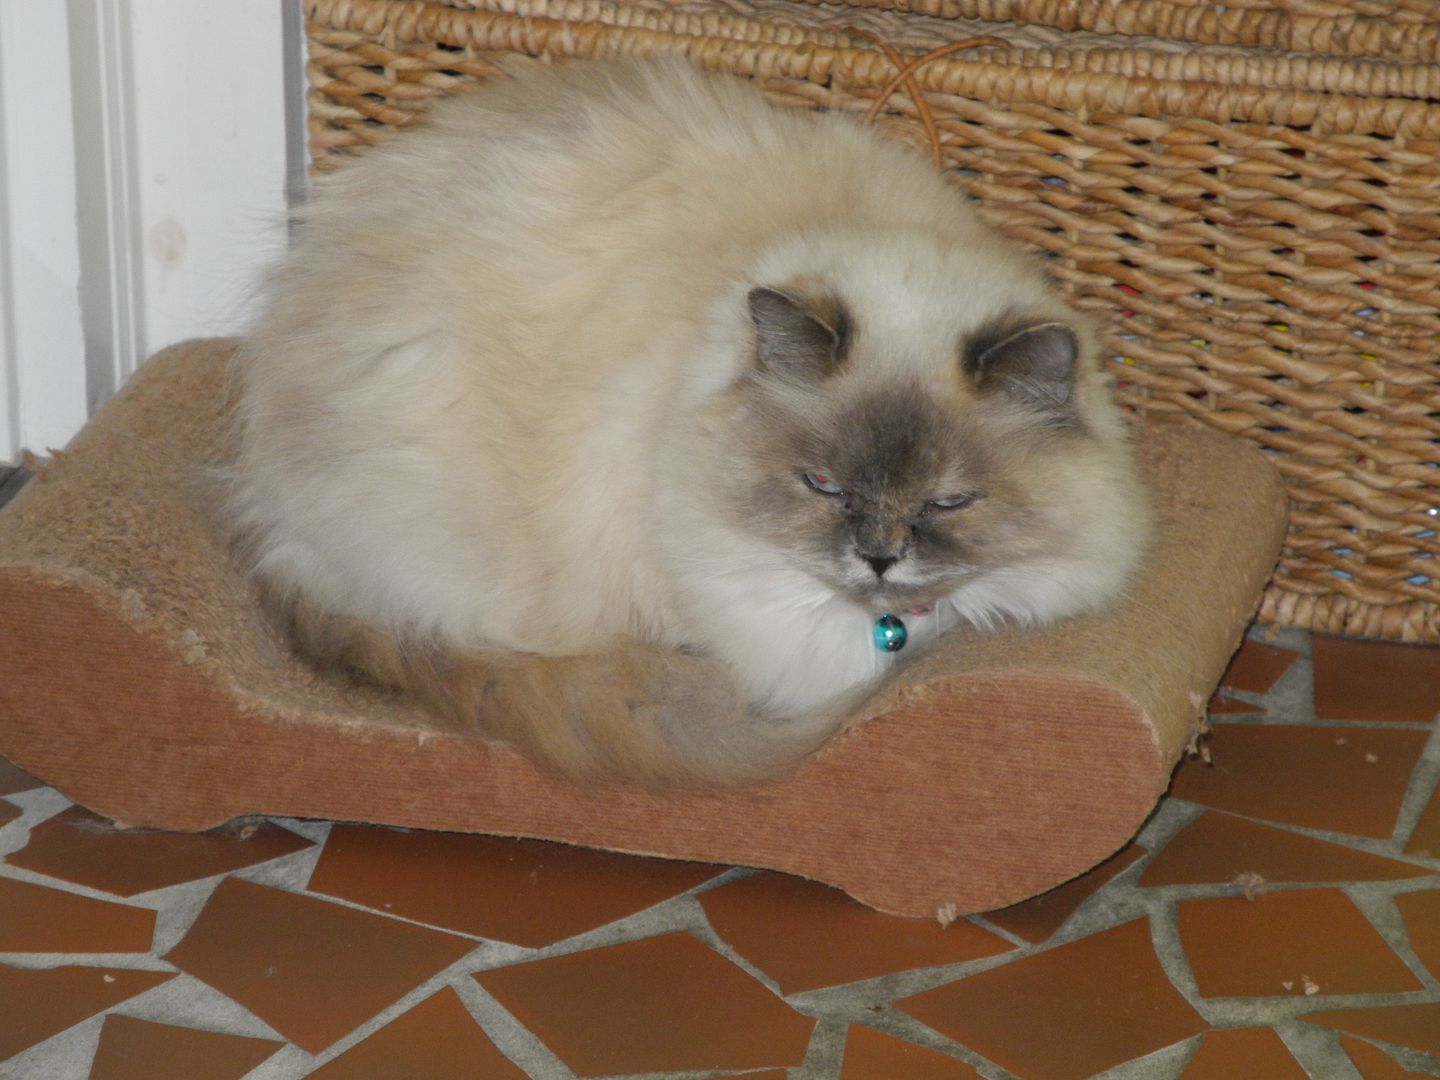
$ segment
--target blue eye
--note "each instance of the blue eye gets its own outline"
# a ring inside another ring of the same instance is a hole
[[[944,510],[952,510],[964,508],[975,502],[979,496],[975,494],[964,494],[929,501],[928,506],[935,509]]]
[[[813,490],[829,495],[843,495],[845,491],[826,474],[815,472],[804,473],[804,480]]]

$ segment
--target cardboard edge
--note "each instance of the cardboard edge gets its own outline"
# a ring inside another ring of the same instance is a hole
[[[983,673],[936,680],[904,696],[892,710],[844,733],[785,780],[738,791],[653,793],[622,784],[583,790],[545,773],[505,746],[417,730],[373,729],[246,711],[203,664],[186,665],[164,636],[132,625],[82,583],[0,567],[0,636],[9,669],[0,684],[0,752],[93,810],[129,824],[198,831],[248,813],[326,818],[548,839],[640,854],[767,867],[824,881],[883,911],[927,916],[950,906],[961,912],[1004,906],[1059,884],[1094,865],[1129,840],[1162,794],[1170,765],[1142,708],[1115,688],[1062,673]]]

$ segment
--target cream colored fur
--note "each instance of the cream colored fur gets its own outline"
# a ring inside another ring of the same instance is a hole
[[[864,348],[835,380],[842,399],[902,381],[974,402],[960,380],[957,341],[1011,309],[1076,321],[1047,291],[1038,269],[977,221],[964,199],[921,159],[841,117],[773,110],[748,85],[671,65],[598,65],[523,71],[435,109],[433,119],[325,179],[236,369],[243,404],[231,516],[252,547],[256,574],[274,595],[443,658],[426,669],[442,680],[472,657],[517,650],[556,656],[602,654],[624,638],[694,650],[723,661],[752,708],[637,720],[653,729],[632,737],[674,744],[669,759],[627,768],[624,724],[586,736],[602,750],[526,748],[563,768],[733,781],[777,771],[832,731],[840,712],[896,662],[870,643],[875,613],[821,581],[794,555],[751,531],[722,498],[747,448],[725,443],[725,404],[756,361],[746,293],[757,285],[820,280],[852,306]],[[1086,430],[1083,453],[1032,454],[1017,463],[1043,542],[1016,545],[1014,561],[974,574],[910,627],[918,645],[958,623],[1042,622],[1098,607],[1118,595],[1147,540],[1147,516],[1123,434],[1087,337],[1074,397]],[[997,439],[1022,422],[997,407],[984,430]],[[452,710],[483,707],[473,694]]]

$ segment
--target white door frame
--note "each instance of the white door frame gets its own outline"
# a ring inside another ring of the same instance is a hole
[[[304,178],[302,24],[298,0],[0,0],[0,459],[13,459],[23,446],[39,452],[61,446],[150,353],[185,338],[238,333],[246,326],[264,266],[284,249],[288,205]]]
[[[0,1],[0,407],[0,458],[12,458],[21,446],[61,446],[86,417],[84,346],[78,295],[79,259],[75,215],[74,158],[65,7],[61,4]]]

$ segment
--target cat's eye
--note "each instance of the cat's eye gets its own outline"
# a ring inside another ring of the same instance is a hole
[[[940,499],[932,500],[927,504],[928,508],[944,511],[962,509],[974,503],[979,498],[978,494],[971,493],[969,494],[957,495]]]
[[[814,490],[829,495],[844,495],[844,489],[826,474],[817,472],[808,472],[804,474],[804,481]]]

